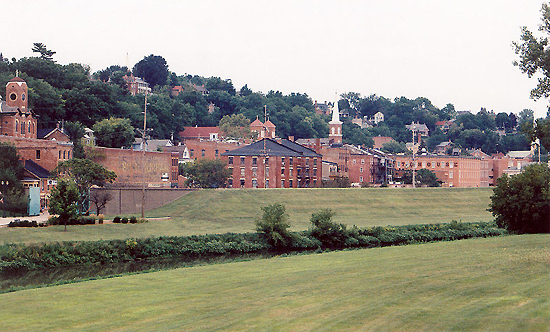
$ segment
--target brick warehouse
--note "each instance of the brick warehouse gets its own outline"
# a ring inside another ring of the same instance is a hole
[[[178,179],[178,154],[166,152],[147,152],[121,149],[97,147],[93,150],[98,157],[93,159],[96,163],[100,164],[109,170],[114,172],[118,175],[113,186],[130,187],[137,187],[142,186],[144,180],[148,187],[169,187],[177,185]]]
[[[288,140],[275,140],[266,138],[252,144],[230,151],[222,153],[222,158],[232,173],[229,183],[229,187],[236,188],[297,188],[320,187],[322,176],[322,156],[310,149]]]

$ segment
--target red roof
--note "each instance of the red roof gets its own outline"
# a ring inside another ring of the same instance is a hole
[[[269,127],[273,128],[277,127],[269,120],[268,120],[264,123],[265,127]]]
[[[260,119],[257,119],[253,121],[250,125],[251,126],[258,126],[263,127],[264,124],[260,121],[258,120]]]
[[[19,77],[15,77],[13,78],[8,82],[25,82],[25,80],[24,80]]]
[[[178,134],[183,138],[209,138],[211,133],[215,133],[219,135],[220,131],[218,127],[184,127],[184,130]]]

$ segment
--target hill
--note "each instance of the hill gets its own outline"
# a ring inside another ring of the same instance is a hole
[[[187,331],[222,330],[446,330],[544,331],[550,324],[550,275],[548,269],[550,250],[550,234],[477,239],[418,245],[326,253],[187,268],[1,294],[0,320],[4,330],[183,330]]]
[[[275,203],[281,203],[285,205],[294,230],[304,230],[309,227],[311,214],[325,208],[333,209],[337,213],[333,221],[351,226],[356,225],[360,227],[433,223],[446,223],[454,220],[468,222],[489,221],[493,219],[487,210],[492,190],[488,188],[443,188],[387,189],[274,189],[204,190],[193,192],[166,206],[147,212],[145,217],[171,217],[167,219],[153,219],[147,224],[120,224],[77,226],[69,226],[69,232],[63,232],[63,226],[58,226],[34,229],[0,229],[0,238],[6,243],[16,242],[73,241],[179,235],[207,234],[233,232],[250,232],[254,230],[254,219],[261,216],[260,207]]]

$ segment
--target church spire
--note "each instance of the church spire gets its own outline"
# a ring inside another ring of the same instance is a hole
[[[338,94],[336,94],[335,102],[334,102],[332,115],[332,119],[329,123],[329,140],[333,143],[341,144],[342,142],[342,122],[340,121],[338,103]]]

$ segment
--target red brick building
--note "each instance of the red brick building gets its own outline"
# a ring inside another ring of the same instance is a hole
[[[229,181],[229,187],[236,188],[297,188],[320,187],[322,177],[322,156],[314,151],[289,140],[275,140],[267,138],[231,151],[222,153],[222,158],[226,163],[232,175]]]
[[[28,107],[28,88],[26,82],[22,79],[18,77],[15,77],[6,84],[6,101],[0,101],[0,135],[4,136],[21,137],[33,139],[37,139],[37,121],[34,117],[32,112]]]
[[[94,148],[98,157],[93,161],[116,173],[117,177],[113,185],[125,187],[137,187],[142,186],[144,181],[147,187],[169,187],[177,185],[178,181],[178,157],[177,153],[163,152],[148,152],[120,149],[98,147]]]

